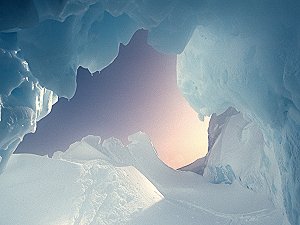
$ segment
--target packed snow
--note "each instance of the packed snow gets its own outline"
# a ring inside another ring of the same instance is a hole
[[[43,0],[21,1],[12,0],[0,2],[0,161],[1,179],[15,179],[19,177],[12,171],[17,155],[10,162],[9,158],[22,140],[25,134],[35,131],[37,122],[49,113],[59,97],[72,98],[76,89],[76,70],[80,65],[87,68],[92,72],[105,68],[117,56],[120,43],[126,44],[136,30],[143,28],[149,31],[148,43],[159,51],[178,54],[178,85],[185,97],[201,118],[215,113],[220,114],[233,105],[241,114],[234,116],[227,122],[223,133],[218,139],[224,141],[224,148],[216,147],[215,153],[211,152],[203,173],[214,183],[232,183],[231,187],[235,187],[235,180],[241,177],[241,183],[256,190],[258,186],[251,181],[262,181],[262,188],[272,195],[272,201],[283,205],[292,225],[300,225],[300,184],[299,180],[300,168],[300,42],[300,2],[296,0],[281,0],[221,1],[176,0],[160,1],[76,0]],[[152,160],[137,160],[135,167],[148,178],[166,199],[166,194],[159,188],[167,185],[155,170],[147,177]],[[236,157],[237,151],[245,154],[242,159],[249,158],[250,150],[258,161],[250,165],[248,171],[240,163]],[[242,140],[249,141],[253,135],[256,131],[261,138],[254,149]],[[37,157],[37,161],[44,160],[39,167],[31,170],[40,171],[52,160]],[[27,161],[25,156],[18,156],[20,166]],[[241,151],[232,148],[238,143],[242,144]],[[242,125],[232,130],[227,127],[234,124]],[[234,132],[234,140],[228,140],[230,131]],[[224,175],[222,179],[215,180],[215,174]],[[148,153],[144,152],[139,158],[147,158]],[[0,185],[9,185],[9,180],[5,180]],[[235,135],[240,132],[244,133],[240,139]],[[63,164],[75,164],[64,159]],[[35,176],[26,173],[28,179]],[[150,177],[155,176],[156,184]],[[222,188],[222,184],[213,187]],[[5,166],[10,163],[5,172]],[[78,156],[84,154],[79,151]],[[217,140],[214,146],[219,145]]]
[[[230,185],[220,184],[213,184],[203,177],[190,172],[176,171],[168,167],[160,161],[150,140],[145,134],[140,132],[129,137],[130,143],[125,147],[119,140],[112,138],[102,141],[100,137],[89,136],[73,144],[64,152],[58,152],[51,158],[27,154],[13,155],[5,171],[0,178],[0,199],[7,204],[0,204],[0,218],[1,224],[14,225],[31,225],[35,224],[46,225],[60,224],[67,225],[76,224],[89,225],[94,224],[123,225],[127,224],[146,225],[162,224],[167,225],[194,225],[214,225],[218,224],[245,225],[289,225],[282,210],[275,207],[267,195],[247,189],[236,182]]]

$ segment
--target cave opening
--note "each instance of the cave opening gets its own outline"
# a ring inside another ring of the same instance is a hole
[[[15,153],[22,153],[27,152],[42,155],[51,155],[56,151],[66,150],[69,145],[90,134],[98,135],[105,139],[111,137],[116,137],[126,144],[128,135],[141,131],[145,132],[151,139],[160,159],[169,166],[175,169],[182,167],[206,155],[208,148],[208,140],[207,133],[209,118],[200,121],[196,113],[184,98],[177,87],[176,66],[176,55],[167,55],[158,52],[147,44],[147,38],[148,32],[144,30],[139,30],[134,35],[128,45],[120,45],[119,54],[112,63],[100,72],[96,72],[92,76],[88,70],[80,67],[77,72],[77,89],[74,97],[70,100],[61,98],[54,106],[51,113],[39,123],[35,133],[26,135],[23,142],[18,147]]]

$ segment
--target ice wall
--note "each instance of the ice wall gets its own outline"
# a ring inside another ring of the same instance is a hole
[[[267,146],[266,152],[274,151],[280,169],[284,203],[291,222],[295,224],[300,224],[300,184],[299,180],[300,116],[299,98],[300,94],[300,72],[299,68],[300,56],[300,45],[299,2],[285,1],[286,2],[274,1],[269,6],[266,1],[255,4],[251,1],[246,4],[238,4],[233,7],[224,7],[222,11],[218,9],[210,23],[198,26],[184,51],[178,58],[178,83],[183,93],[196,111],[202,116],[216,112],[221,114],[228,106],[233,106],[244,113],[250,120],[255,122],[261,130]],[[269,168],[266,172],[270,179],[275,179],[276,171]],[[265,157],[268,168],[273,158]],[[280,188],[275,186],[270,186],[271,190]]]
[[[125,1],[109,0],[24,0],[0,1],[0,110],[1,114],[0,129],[0,139],[1,171],[8,159],[26,133],[34,131],[36,122],[50,111],[58,96],[71,98],[76,90],[76,70],[79,65],[89,68],[91,72],[103,69],[117,56],[119,43],[126,44],[137,29],[142,28],[149,30],[149,44],[161,51],[180,53],[189,42],[183,53],[178,58],[178,84],[187,99],[200,116],[223,112],[228,106],[233,106],[258,125],[270,150],[275,152],[281,175],[284,203],[290,219],[295,224],[300,224],[300,184],[298,175],[300,171],[299,161],[300,117],[300,77],[299,73],[300,57],[300,12],[300,3],[296,0],[275,0],[226,1],[221,3],[217,1],[180,0],[148,1],[129,0]],[[270,170],[269,177],[273,176]]]
[[[257,193],[261,193],[266,195],[280,208],[284,211],[283,200],[283,196],[279,166],[274,152],[266,142],[262,130],[256,122],[252,120],[246,115],[230,107],[223,113],[219,115],[215,113],[211,115],[208,131],[208,152],[206,156],[197,160],[191,164],[179,169],[185,171],[190,171],[202,175],[210,182],[216,184],[228,184],[239,183],[246,188],[251,190]]]
[[[261,192],[268,195],[279,207],[283,207],[283,198],[281,186],[281,180],[279,166],[276,160],[275,153],[266,142],[262,130],[257,123],[252,120],[246,115],[231,108],[230,108],[220,115],[213,114],[210,121],[209,134],[210,149],[206,157],[206,166],[204,170],[203,176],[208,178],[213,183],[229,183],[238,182],[245,187],[256,192]]]
[[[24,135],[30,132],[34,132],[36,128],[36,122],[48,114],[51,110],[52,105],[57,101],[57,96],[51,91],[41,86],[39,82],[32,74],[29,69],[27,62],[19,57],[16,51],[12,51],[0,49],[0,98],[0,172],[3,170],[10,156],[21,141]]]

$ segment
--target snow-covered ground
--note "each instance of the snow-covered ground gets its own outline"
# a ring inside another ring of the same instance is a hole
[[[266,195],[248,189],[235,182],[231,185],[210,183],[205,178],[192,172],[176,171],[168,167],[159,160],[149,138],[144,133],[138,133],[129,137],[130,144],[126,147],[117,139],[112,138],[102,141],[99,137],[89,136],[71,145],[66,152],[58,152],[51,158],[26,154],[14,155],[9,162],[7,168],[0,178],[0,225],[62,225],[75,224],[90,225],[115,224],[184,225],[243,225],[281,225],[288,224],[282,211],[276,208]]]

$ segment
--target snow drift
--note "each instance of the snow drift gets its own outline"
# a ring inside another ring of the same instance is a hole
[[[53,104],[57,101],[57,96],[71,98],[76,90],[76,70],[79,65],[89,68],[91,72],[103,69],[117,56],[119,43],[126,44],[137,29],[143,28],[149,30],[149,44],[163,52],[181,53],[178,57],[178,85],[193,108],[198,112],[200,117],[214,113],[220,114],[231,105],[243,114],[238,120],[243,124],[252,121],[261,133],[266,147],[261,148],[266,153],[260,162],[267,162],[267,167],[262,176],[271,182],[266,184],[276,198],[280,198],[274,190],[282,190],[283,202],[291,223],[295,225],[300,224],[300,185],[299,178],[300,168],[299,164],[300,154],[300,66],[300,4],[298,0],[232,1],[202,1],[190,0],[144,1],[68,0],[64,1],[52,0],[35,0],[21,1],[13,0],[0,2],[0,116],[0,171],[4,170],[9,158],[26,133],[34,132],[37,121],[49,113]],[[233,164],[220,169],[221,173],[237,168],[235,162],[225,162]],[[280,173],[280,182],[272,182],[278,180],[276,170],[273,165],[278,165]]]
[[[62,224],[66,225],[77,224],[87,225],[110,224],[118,225],[133,224],[197,225],[201,224],[210,225],[223,224],[244,225],[288,225],[285,215],[263,193],[255,193],[235,183],[231,185],[219,185],[211,184],[201,176],[188,172],[175,171],[164,164],[159,160],[149,139],[144,133],[137,133],[129,137],[130,143],[127,147],[113,137],[102,142],[100,137],[89,136],[71,145],[66,152],[57,152],[52,159],[47,157],[25,154],[13,155],[5,171],[0,178],[0,197],[2,201],[10,204],[0,204],[0,221],[4,224],[24,225],[41,224]]]

